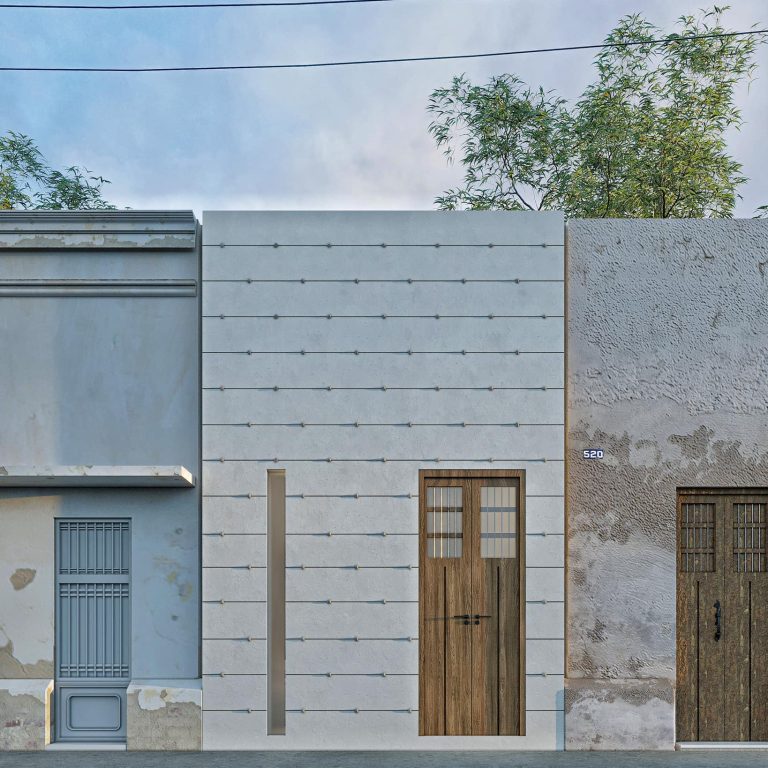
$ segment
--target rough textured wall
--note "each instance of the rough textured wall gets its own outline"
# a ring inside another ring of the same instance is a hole
[[[202,692],[200,683],[193,687],[186,687],[175,680],[151,680],[138,683],[132,682],[127,691],[127,731],[126,746],[128,750],[139,751],[171,750],[176,751],[200,751],[202,744]]]
[[[568,483],[568,677],[600,680],[595,697],[608,681],[629,681],[648,678],[657,680],[659,702],[666,700],[675,677],[675,515],[677,486],[767,486],[768,474],[768,221],[637,221],[599,220],[569,222],[567,230],[568,317]],[[567,717],[569,731],[584,727],[584,743],[617,725],[610,718],[632,709],[616,705],[597,723]],[[583,448],[604,448],[604,460],[584,460]],[[657,734],[656,745],[671,746],[668,731]],[[674,717],[672,702],[668,702],[667,719]]]
[[[42,750],[50,743],[51,729],[51,701],[53,689],[53,681],[49,679],[0,680],[0,751],[12,750],[17,751]]]
[[[203,554],[204,748],[271,749],[554,748],[562,745],[564,643],[563,584],[563,226],[560,214],[422,212],[414,213],[204,213],[204,471]],[[418,737],[418,469],[431,467],[524,468],[527,474],[527,737]],[[268,467],[287,469],[287,735],[266,737],[265,482]]]

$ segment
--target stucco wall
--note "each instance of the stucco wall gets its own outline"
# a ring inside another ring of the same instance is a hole
[[[567,369],[568,385],[568,677],[579,682],[568,696],[567,745],[577,748],[604,747],[670,748],[674,745],[675,613],[675,507],[677,486],[768,486],[768,221],[634,221],[570,221],[567,228],[568,323]],[[584,448],[603,448],[604,460],[583,460]],[[652,715],[637,720],[638,708],[653,700]],[[637,679],[653,682],[638,695]],[[639,728],[626,727],[635,718]],[[586,680],[596,681],[591,692]]]
[[[0,369],[0,465],[182,465],[199,475],[199,264],[194,217],[135,213],[89,214],[0,214],[0,348],[3,354]],[[136,678],[198,678],[199,670],[199,489],[49,488],[3,488],[0,492],[0,678],[45,678],[54,676],[54,519],[58,517],[129,517],[132,522],[132,676]],[[163,234],[163,228],[186,231]]]
[[[203,556],[204,748],[532,749],[562,747],[563,671],[563,223],[559,214],[469,213],[204,213],[203,373],[204,470]],[[527,472],[527,737],[418,737],[418,469],[432,467],[521,467]],[[287,469],[287,735],[266,736],[265,488],[267,467]]]

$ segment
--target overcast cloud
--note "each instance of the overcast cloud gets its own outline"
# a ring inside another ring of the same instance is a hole
[[[569,52],[476,61],[397,64],[320,70],[149,74],[0,74],[0,131],[13,130],[32,135],[54,166],[81,164],[113,181],[105,194],[118,205],[143,208],[268,209],[429,209],[437,195],[460,179],[460,168],[448,166],[427,132],[429,94],[461,71],[478,83],[499,72],[513,72],[532,85],[554,89],[567,98],[576,97],[592,77],[592,52]],[[662,0],[400,0],[392,3],[285,8],[99,12],[0,10],[0,65],[65,66],[133,66],[265,63],[448,54],[600,42],[621,15],[638,11],[667,30],[680,14],[691,13],[705,3]],[[736,215],[750,217],[758,205],[768,203],[768,180],[765,173],[768,112],[768,45],[760,48],[758,79],[737,95],[747,125],[731,136],[730,147],[750,178]],[[726,24],[737,29],[768,25],[767,0],[732,0]]]

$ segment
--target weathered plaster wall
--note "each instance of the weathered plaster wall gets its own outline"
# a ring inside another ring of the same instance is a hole
[[[568,746],[585,747],[627,746],[671,748],[674,742],[673,701],[668,692],[675,679],[675,511],[677,486],[768,486],[768,221],[570,221],[567,228],[568,317],[567,356],[568,398],[567,488],[568,510],[568,677],[579,682],[567,718]],[[634,680],[656,680],[656,728],[632,729],[627,722],[638,722]],[[583,448],[604,448],[604,460],[584,460]],[[589,679],[595,681],[593,701],[586,704]]]
[[[178,680],[133,680],[127,690],[128,723],[126,745],[128,750],[143,751],[168,750],[179,751],[191,751],[200,750],[202,745],[202,688],[199,683],[193,686],[180,685]]]
[[[194,489],[96,488],[5,488],[0,491],[0,680],[54,677],[55,630],[54,623],[54,520],[63,517],[130,517],[132,530],[131,675],[138,678],[199,678],[199,454],[199,257],[195,217],[135,213],[90,214],[0,214],[0,393],[0,465],[185,465],[198,478]],[[36,229],[49,231],[39,240]],[[109,250],[99,245],[106,236]]]
[[[484,212],[313,213],[204,213],[204,442],[203,589],[204,749],[551,749],[563,746],[563,278],[562,219],[561,215]],[[431,467],[524,468],[527,474],[527,735],[523,737],[418,737],[418,469]],[[267,467],[287,469],[287,723],[285,736],[266,736],[265,488]]]
[[[53,690],[53,679],[26,679],[16,680],[0,679],[0,751],[10,750],[21,751],[44,749],[50,742],[51,728],[51,702]]]

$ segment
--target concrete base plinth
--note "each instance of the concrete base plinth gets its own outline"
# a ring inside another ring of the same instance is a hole
[[[565,746],[567,750],[673,750],[675,742],[674,683],[667,679],[571,679],[566,679],[565,694]]]
[[[202,686],[200,680],[133,680],[127,690],[127,749],[140,751],[163,750],[188,751],[202,749]]]
[[[53,679],[0,679],[0,750],[43,750],[50,743],[51,699],[53,688]]]

